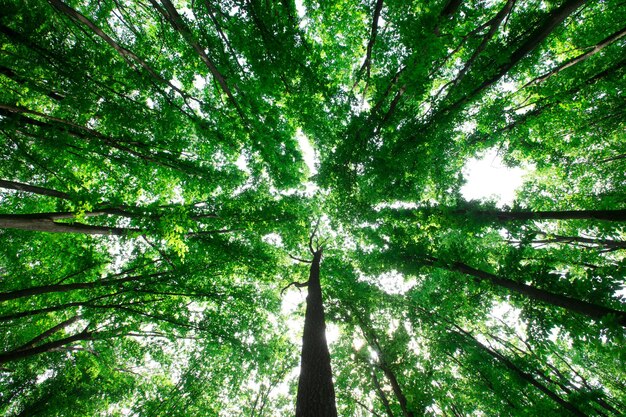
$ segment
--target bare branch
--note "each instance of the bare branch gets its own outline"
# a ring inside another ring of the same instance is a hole
[[[312,263],[312,261],[311,260],[307,260],[297,257],[294,256],[290,254],[287,254],[290,258],[296,261],[304,263]]]
[[[308,286],[308,281],[304,282],[300,283],[302,282],[293,281],[295,282],[292,282],[282,289],[280,294],[283,295],[286,290],[292,286],[294,286],[298,288],[302,288]]]
[[[312,254],[315,254],[316,251],[313,248],[313,240],[317,233],[320,221],[320,220],[319,216],[318,218],[311,234],[309,239],[309,243],[308,245],[310,250]]]

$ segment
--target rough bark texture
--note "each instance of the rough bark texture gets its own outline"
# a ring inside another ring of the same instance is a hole
[[[329,352],[325,335],[325,322],[319,274],[322,251],[318,250],[315,254],[311,265],[308,288],[307,305],[304,328],[300,375],[299,380],[296,407],[296,417],[336,417],[337,415]]]

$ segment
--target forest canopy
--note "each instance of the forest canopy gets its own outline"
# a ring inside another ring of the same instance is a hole
[[[319,416],[618,416],[626,414],[626,105],[626,4],[620,0],[341,0],[316,2],[311,0],[0,0],[0,414],[7,416],[292,416]],[[509,167],[531,167],[511,204],[463,197],[468,160],[493,152]]]

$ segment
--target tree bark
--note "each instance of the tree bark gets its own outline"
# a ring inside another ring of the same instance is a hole
[[[566,69],[583,61],[599,52],[607,46],[626,35],[626,28],[623,28],[612,34],[595,45],[588,51],[559,65],[550,71],[528,82],[526,86],[531,84],[543,82],[554,75]]]
[[[143,280],[142,279],[155,277],[165,274],[162,272],[146,275],[138,275],[112,280],[103,280],[91,282],[84,282],[65,284],[56,284],[33,287],[0,293],[0,302],[9,300],[41,294],[65,292],[82,289],[94,289],[92,288],[120,285],[127,282]]]
[[[197,42],[188,26],[173,4],[168,0],[161,0],[163,8],[158,5],[155,0],[149,0],[152,4],[169,22],[172,26],[195,51],[209,70],[212,75],[237,111],[241,119],[247,123],[247,119],[226,81],[225,76],[220,72],[215,64],[208,55],[204,47]]]
[[[444,7],[440,14],[443,17],[448,17],[455,13],[462,3],[462,0],[449,0]]]
[[[570,244],[579,243],[604,247],[610,249],[626,249],[626,241],[621,241],[608,239],[592,238],[588,238],[577,236],[570,236],[554,235],[542,232],[537,232],[537,234],[547,237],[544,239],[531,241],[534,244],[561,243]]]
[[[29,349],[35,347],[36,344],[48,338],[55,333],[73,324],[80,319],[81,319],[81,315],[76,315],[56,325],[40,334],[26,343],[22,345],[14,351],[19,351]]]
[[[127,228],[103,226],[96,226],[79,223],[65,223],[55,222],[51,217],[40,216],[36,217],[31,214],[24,215],[16,214],[0,215],[0,228],[4,228],[57,233],[78,233],[94,235],[115,235],[120,236],[127,235],[132,232],[139,232],[142,230],[135,228]]]
[[[335,402],[335,396],[330,359],[325,333],[325,322],[322,295],[320,281],[320,262],[322,255],[322,249],[315,252],[310,271],[308,287],[307,305],[305,319],[301,360],[301,367],[298,386],[296,409],[296,417],[337,417],[337,412]]]
[[[405,417],[415,417],[415,413],[409,409],[407,399],[394,373],[383,358],[381,357],[378,365],[390,383],[395,396],[399,403],[404,416]]]
[[[564,308],[570,311],[585,315],[594,319],[599,320],[610,314],[617,316],[618,321],[620,325],[626,326],[626,312],[621,311],[569,297],[561,294],[557,294],[544,290],[536,288],[526,284],[514,281],[510,279],[500,277],[484,271],[476,269],[460,262],[455,262],[445,268],[447,269],[469,275],[482,281],[486,281],[497,286],[502,287],[532,299],[556,306]]]
[[[388,399],[384,391],[383,391],[377,376],[375,369],[372,369],[371,373],[374,386],[379,397],[384,407],[386,413],[388,417],[395,417],[392,410]]]
[[[568,16],[585,3],[585,0],[566,0],[562,5],[548,15],[544,22],[527,38],[524,43],[517,48],[510,56],[507,62],[503,64],[497,69],[495,74],[483,82],[468,94],[459,99],[451,105],[443,110],[447,113],[456,110],[484,90],[494,84],[507,74],[515,65],[531,52],[553,32]]]
[[[55,341],[46,343],[36,347],[25,349],[11,351],[0,354],[0,364],[1,364],[22,359],[39,354],[52,351],[52,350],[72,343],[77,341],[86,340],[92,340],[94,336],[93,332],[82,331],[84,332]]]
[[[413,216],[417,213],[422,213],[425,215],[444,215],[466,216],[486,220],[492,220],[501,222],[533,220],[595,220],[621,222],[626,221],[626,209],[608,210],[561,210],[531,211],[525,210],[521,211],[487,210],[476,208],[441,209],[435,208],[419,208],[417,209],[384,209],[380,211],[387,214],[391,213],[401,218],[406,218],[406,216]]]
[[[59,198],[61,199],[72,200],[69,194],[52,189],[36,186],[31,185],[17,182],[5,180],[0,180],[0,188],[10,189],[32,193],[42,195]]]
[[[626,221],[626,209],[619,209],[617,210],[575,210],[553,211],[477,211],[476,214],[481,217],[492,217],[500,221],[529,220],[579,220],[577,219],[590,220],[619,221]]]
[[[369,344],[375,351],[378,357],[378,362],[376,365],[383,373],[391,385],[394,394],[400,406],[404,417],[415,417],[415,412],[409,408],[409,404],[400,384],[390,366],[378,340],[378,338],[372,328],[367,325],[364,320],[359,319],[361,328]]]

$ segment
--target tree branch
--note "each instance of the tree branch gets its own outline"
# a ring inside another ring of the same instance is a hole
[[[282,289],[280,293],[281,295],[282,296],[287,289],[292,286],[299,288],[307,287],[308,285],[308,281],[304,282],[301,282],[293,281]]]

